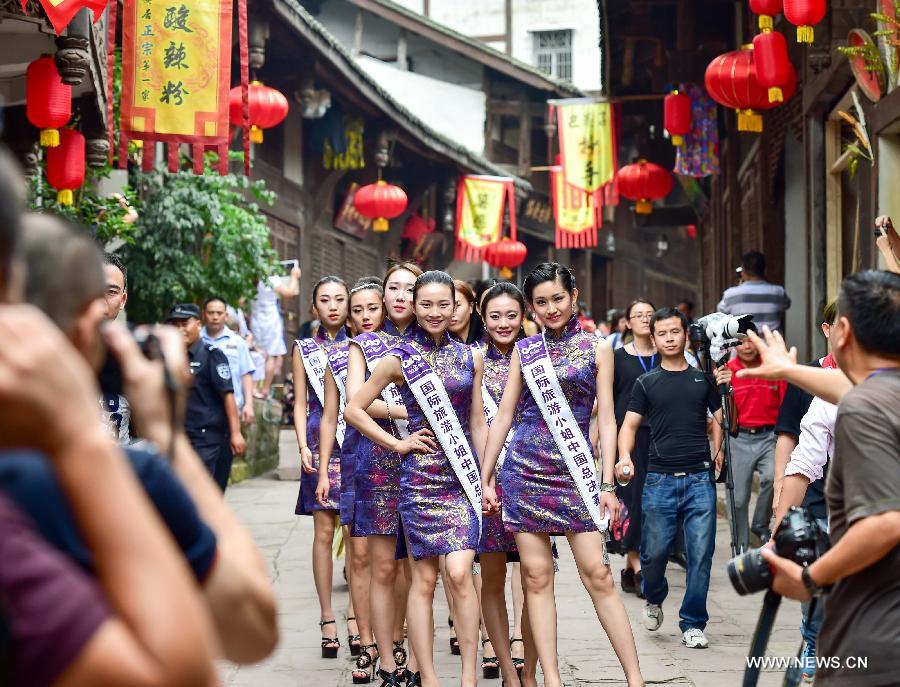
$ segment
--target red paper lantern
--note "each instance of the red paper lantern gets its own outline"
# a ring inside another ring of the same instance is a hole
[[[650,214],[652,210],[652,201],[664,198],[673,190],[673,179],[669,171],[659,165],[642,160],[639,162],[625,166],[618,171],[616,180],[620,194],[629,199],[636,201],[635,211],[639,214]]]
[[[783,11],[786,19],[797,27],[797,41],[801,43],[812,43],[814,39],[814,31],[813,26],[821,21],[826,13],[826,5],[825,0],[783,0]]]
[[[758,111],[770,109],[778,104],[769,102],[768,91],[758,82],[751,44],[739,50],[726,53],[717,57],[708,65],[705,75],[705,87],[710,97],[718,103],[738,111],[738,131],[762,132],[762,118]],[[790,80],[781,87],[784,101],[789,100],[795,92],[797,83],[796,74],[791,65],[790,72]]]
[[[46,54],[29,64],[26,73],[26,115],[30,123],[40,129],[40,145],[47,148],[58,146],[60,141],[59,129],[71,119],[71,86],[64,84],[57,70],[54,58]]]
[[[692,114],[690,97],[675,90],[664,98],[664,127],[669,134],[673,145],[680,147],[683,143],[683,136],[687,135],[692,129]]]
[[[520,266],[525,260],[527,256],[527,247],[520,241],[512,239],[508,237],[505,237],[498,242],[489,245],[485,251],[485,261],[491,266],[500,269],[500,276],[507,279],[512,277],[512,270]]]
[[[774,25],[774,16],[783,12],[783,5],[782,0],[750,0],[749,4],[752,12],[758,15],[758,24],[760,29],[772,29]]]
[[[757,78],[761,86],[768,89],[768,99],[769,103],[783,102],[783,88],[791,81],[793,70],[788,53],[786,41],[781,33],[766,29],[753,39],[755,65]]]
[[[59,132],[59,145],[48,148],[46,155],[47,171],[47,179],[50,186],[57,190],[57,204],[62,205],[72,205],[74,198],[73,191],[81,187],[85,177],[85,138],[81,133],[72,129],[64,129]]]
[[[289,108],[286,97],[278,90],[264,85],[258,81],[254,81],[249,84],[249,108],[250,140],[254,143],[263,143],[263,129],[274,127],[281,123],[287,115]],[[231,124],[235,126],[243,126],[241,85],[231,89],[229,97],[229,119]]]
[[[374,219],[373,226],[373,232],[386,232],[389,228],[389,219],[393,219],[404,212],[408,203],[407,194],[399,187],[380,180],[373,184],[364,186],[356,191],[353,201],[354,206],[361,215]]]

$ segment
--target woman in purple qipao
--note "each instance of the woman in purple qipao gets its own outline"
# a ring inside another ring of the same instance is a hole
[[[480,517],[477,449],[484,445],[486,431],[481,394],[483,360],[480,353],[448,336],[448,327],[454,311],[454,285],[447,273],[432,271],[417,277],[412,293],[418,328],[411,339],[400,345],[378,364],[368,381],[352,396],[345,412],[346,420],[371,440],[401,455],[399,504],[400,540],[411,558],[412,584],[406,610],[411,645],[418,662],[422,687],[435,687],[439,685],[433,662],[433,600],[438,572],[438,556],[446,555],[447,579],[454,601],[457,632],[462,653],[462,687],[475,687],[479,610],[471,569],[479,543]],[[409,419],[409,437],[401,440],[384,430],[366,411],[393,382],[400,390]],[[419,393],[429,395],[424,410],[416,398]],[[474,483],[461,481],[475,469]],[[445,444],[455,446],[452,456],[445,453]],[[438,409],[448,425],[436,421]],[[385,685],[399,684],[385,679]],[[431,401],[442,394],[443,400]]]
[[[322,391],[327,361],[323,356],[317,380],[309,379],[302,350],[322,350],[326,356],[333,347],[345,345],[347,337],[345,327],[348,314],[348,290],[344,280],[331,274],[320,279],[313,288],[313,307],[321,323],[315,338],[295,341],[292,351],[292,369],[295,389],[294,408],[294,423],[300,450],[301,468],[301,483],[295,513],[299,515],[312,515],[314,520],[314,536],[312,554],[313,577],[320,605],[320,626],[322,630],[322,657],[337,658],[339,643],[332,604],[332,548],[335,532],[335,515],[339,510],[340,488],[340,452],[332,450],[327,456],[319,452],[320,430],[323,408],[317,387]],[[319,461],[324,461],[330,483],[331,498],[324,505],[316,499]],[[348,635],[357,635],[348,628]]]
[[[564,533],[572,550],[580,576],[625,673],[629,687],[644,685],[628,614],[614,586],[605,551],[605,532],[600,532],[603,512],[608,511],[611,522],[619,520],[619,504],[613,491],[616,432],[612,398],[613,352],[608,343],[582,330],[574,313],[578,295],[571,270],[556,263],[541,263],[526,277],[523,290],[530,306],[545,328],[545,332],[519,342],[513,351],[507,383],[497,413],[491,425],[481,469],[484,506],[486,512],[498,512],[502,506],[495,487],[495,466],[510,427],[515,427],[501,474],[503,523],[513,533],[519,552],[529,620],[546,687],[562,687],[557,654],[557,622],[550,534]],[[603,479],[593,471],[593,451],[588,438],[591,413],[595,400],[597,404]],[[522,686],[536,687],[535,675],[522,672]],[[535,399],[531,385],[541,390],[542,399]],[[553,430],[544,418],[554,417]],[[534,351],[543,349],[542,357],[534,358]],[[560,450],[556,435],[566,445]]]

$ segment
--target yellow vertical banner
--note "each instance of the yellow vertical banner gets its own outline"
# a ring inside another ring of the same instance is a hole
[[[594,193],[615,178],[615,138],[612,106],[608,103],[578,100],[574,102],[556,101],[558,130],[562,165],[566,183],[589,193]]]
[[[214,147],[220,154],[220,171],[227,166],[229,91],[231,71],[232,0],[125,0],[123,22],[123,70],[120,127],[125,146],[129,139],[169,142],[170,170],[177,159],[177,144],[187,143],[194,146],[195,155],[207,147]],[[128,160],[120,154],[120,166]]]
[[[460,178],[457,191],[457,233],[456,258],[468,262],[477,262],[483,259],[483,252],[487,246],[500,240],[503,216],[507,198],[510,198],[510,215],[511,227],[515,227],[515,210],[512,180],[510,178],[472,175],[465,175]]]
[[[551,194],[556,230],[556,248],[588,247],[597,245],[597,231],[600,220],[600,205],[596,195],[567,184],[561,165],[550,168],[551,182]]]

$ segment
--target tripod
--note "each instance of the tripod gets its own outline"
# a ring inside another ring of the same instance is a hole
[[[723,470],[729,510],[729,525],[731,541],[731,552],[733,557],[743,552],[738,549],[737,525],[736,510],[734,496],[734,486],[730,445],[730,436],[731,420],[728,405],[728,390],[726,385],[721,384],[717,386],[720,397],[720,402],[722,413],[722,421],[723,441],[721,450],[723,451]],[[701,346],[698,351],[701,355],[701,364],[705,374],[714,378],[713,365],[708,346]],[[722,481],[721,475],[718,481]]]

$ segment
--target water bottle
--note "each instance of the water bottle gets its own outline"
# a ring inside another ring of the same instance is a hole
[[[623,487],[630,483],[633,476],[633,472],[631,467],[625,466],[622,470],[622,476],[617,478],[617,484]]]

